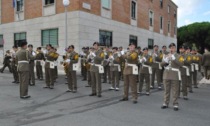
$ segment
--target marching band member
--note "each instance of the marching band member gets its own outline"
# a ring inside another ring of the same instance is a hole
[[[11,62],[12,71],[14,80],[12,83],[19,83],[19,76],[17,71],[17,67],[18,63],[16,59],[16,53],[18,52],[18,48],[15,44],[15,46],[13,46],[13,48]]]
[[[173,43],[169,44],[170,52],[168,55],[164,56],[163,61],[161,64],[164,66],[165,66],[164,75],[163,73],[164,87],[164,102],[161,108],[164,109],[168,108],[169,103],[170,99],[171,89],[173,93],[173,103],[174,111],[178,111],[179,110],[178,105],[179,88],[179,84],[181,80],[181,73],[179,69],[183,66],[184,62],[184,58],[176,53],[176,45]]]
[[[78,64],[79,57],[78,52],[77,54],[74,50],[74,45],[70,45],[68,49],[70,51],[68,51],[70,54],[68,61],[68,68],[69,72],[68,70],[69,73],[67,77],[68,79],[68,90],[65,92],[69,92],[76,93],[77,91],[77,82],[76,71],[78,67],[74,65],[78,65],[77,62]]]
[[[103,79],[103,83],[107,83],[107,75],[108,77],[108,83],[111,84],[111,76],[110,72],[109,59],[108,61],[110,54],[111,56],[111,52],[108,45],[106,48],[105,46],[104,53],[105,55],[103,63],[104,69]]]
[[[37,79],[42,80],[43,80],[43,76],[42,63],[44,62],[45,58],[43,52],[41,51],[41,47],[38,47],[36,53],[36,67]]]
[[[29,56],[30,54],[29,59],[29,85],[31,86],[35,86],[35,74],[34,70],[35,64],[34,59],[35,61],[36,52],[33,51],[33,46],[34,45],[30,44],[28,46]]]
[[[192,81],[193,79],[192,83],[194,87],[194,88],[198,88],[197,75],[198,72],[200,67],[199,68],[200,64],[201,61],[203,59],[197,55],[195,49],[192,49],[191,53],[192,55],[192,67],[195,67],[193,69],[195,70],[193,71],[192,72]]]
[[[139,62],[141,63],[141,67],[139,72],[140,74],[139,90],[138,94],[139,93],[140,94],[142,93],[142,89],[144,82],[145,79],[146,85],[146,95],[148,95],[149,97],[150,93],[150,76],[152,73],[152,65],[153,61],[152,56],[151,57],[148,53],[148,48],[144,48],[143,50],[143,54],[140,58],[139,56]]]
[[[54,68],[55,70],[54,62],[58,57],[58,55],[54,53],[54,49],[50,44],[48,45],[47,46],[47,53],[45,55],[46,59],[45,64],[45,78],[46,86],[42,88],[45,88],[54,89],[54,79],[55,81]]]
[[[99,44],[98,42],[94,42],[93,44],[94,50],[94,52],[91,52],[90,56],[92,60],[91,61],[90,74],[91,72],[91,80],[92,94],[91,92],[90,96],[95,96],[97,95],[98,97],[102,97],[101,92],[102,89],[101,84],[101,74],[105,73],[104,72],[103,65],[102,67],[102,62],[104,59],[104,52],[99,48]]]
[[[134,43],[130,43],[129,46],[129,51],[123,56],[126,62],[125,64],[124,73],[123,71],[124,77],[124,95],[122,99],[119,101],[128,101],[129,87],[130,86],[131,88],[131,90],[133,102],[135,105],[137,102],[138,95],[137,94],[137,84],[136,82],[137,78],[136,78],[138,74],[138,69],[137,65],[138,61],[138,54],[135,50],[136,46]]]
[[[191,82],[191,74],[190,76],[191,72],[190,73],[191,69],[192,58],[191,54],[186,52],[186,51],[184,50],[189,49],[183,46],[182,45],[179,49],[181,57],[182,55],[185,60],[184,59],[184,64],[180,69],[181,73],[181,77],[182,81],[181,79],[182,87],[181,85],[182,91],[182,92],[184,100],[188,100],[188,93],[187,88]]]
[[[113,47],[112,50],[112,54],[110,54],[109,58],[109,62],[110,70],[112,78],[112,87],[110,87],[110,90],[114,90],[118,91],[119,89],[119,82],[120,84],[119,79],[119,73],[121,69],[120,66],[120,58],[121,54],[119,52],[118,54],[118,49],[117,47]]]
[[[152,90],[154,88],[155,76],[156,76],[158,87],[158,89],[162,89],[161,84],[161,77],[162,79],[161,74],[162,67],[161,64],[163,56],[163,54],[158,51],[159,47],[158,45],[154,45],[152,55],[151,55],[153,59],[152,70],[151,86]]]

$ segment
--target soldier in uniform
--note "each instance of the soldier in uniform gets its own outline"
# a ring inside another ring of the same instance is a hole
[[[37,77],[39,80],[43,80],[43,73],[41,61],[42,63],[45,59],[43,52],[41,51],[41,47],[38,47],[37,50],[36,55],[36,59],[35,57],[36,61],[36,69]]]
[[[163,56],[164,55],[157,50],[159,49],[158,45],[154,45],[154,46],[153,50],[154,49],[151,55],[153,59],[152,70],[151,86],[151,90],[152,89],[154,88],[155,76],[156,76],[158,87],[158,89],[162,89],[161,84],[161,77],[162,79],[161,74],[162,67],[161,64]]]
[[[138,47],[137,48],[138,57],[141,57],[143,54],[142,50],[141,52],[141,47],[140,46]],[[138,76],[137,74],[137,84],[139,82],[140,78],[139,74]],[[138,68],[140,71],[141,65],[141,63],[138,63]]]
[[[203,56],[202,63],[203,68],[204,66],[204,74],[206,79],[209,80],[210,78],[210,55],[209,48],[205,48],[205,52]]]
[[[20,80],[20,98],[22,99],[26,99],[31,97],[28,94],[29,75],[29,63],[30,55],[28,50],[26,50],[27,48],[27,42],[22,42],[21,45],[21,49],[17,52],[16,57],[16,59],[18,63],[17,70],[19,74]]]
[[[193,71],[192,72],[192,77],[194,88],[198,88],[197,76],[197,72],[198,72],[200,67],[199,67],[201,63],[200,63],[202,59],[201,60],[201,56],[200,58],[196,53],[195,49],[192,49],[191,53],[192,55],[192,67],[195,67],[193,69],[195,70]]]
[[[201,64],[202,64],[203,55],[199,53],[198,49],[194,49],[194,50],[196,54],[199,58],[200,59],[199,62],[199,71],[204,78],[204,70]]]
[[[57,57],[54,62],[55,66],[54,71],[55,79],[55,83],[56,81],[56,80],[58,77],[58,66],[57,68],[58,64],[58,60],[59,54],[57,53],[57,49],[55,47],[54,50],[55,55],[57,55]]]
[[[173,98],[173,103],[174,111],[178,111],[179,110],[178,105],[179,86],[179,84],[181,80],[181,73],[179,69],[183,66],[184,62],[184,58],[176,53],[176,45],[173,43],[169,44],[170,52],[168,55],[164,56],[163,61],[161,64],[166,67],[165,68],[163,77],[164,83],[164,102],[161,108],[164,109],[168,108],[169,103],[170,99],[171,90],[172,90]]]
[[[76,93],[77,91],[77,81],[76,74],[76,70],[74,70],[73,65],[77,64],[78,62],[79,57],[78,52],[77,54],[74,50],[74,45],[70,45],[69,48],[70,55],[69,60],[68,71],[69,69],[68,73],[69,71],[68,78],[68,88],[67,92],[71,92]]]
[[[142,92],[143,85],[144,83],[144,79],[146,83],[146,95],[148,95],[149,97],[150,93],[150,74],[153,74],[151,73],[152,71],[152,65],[153,61],[152,56],[148,55],[148,48],[144,48],[143,50],[143,54],[140,58],[139,56],[139,62],[141,63],[141,67],[139,71],[140,75],[139,90],[139,92],[137,93],[141,94]]]
[[[81,72],[83,79],[82,81],[86,81],[87,79],[87,70],[85,65],[86,57],[87,59],[86,54],[87,52],[85,46],[84,48],[83,46],[82,51],[79,56],[80,56],[81,60]]]
[[[137,102],[138,95],[137,94],[137,85],[136,81],[137,77],[135,73],[136,71],[138,76],[138,69],[137,65],[138,61],[138,54],[135,50],[135,45],[134,43],[130,43],[129,46],[129,51],[123,56],[126,62],[125,65],[124,72],[123,70],[124,78],[124,95],[122,99],[119,101],[127,101],[128,99],[129,85],[131,88],[131,90],[133,102],[135,105]]]
[[[119,52],[121,55],[120,60],[121,64],[120,62],[121,69],[120,76],[119,78],[123,81],[124,80],[123,77],[123,72],[125,65],[125,61],[123,57],[124,53],[123,48],[121,47],[119,47]]]
[[[47,88],[54,89],[54,82],[55,78],[54,71],[55,67],[54,66],[54,62],[58,57],[59,56],[55,53],[54,52],[54,48],[50,45],[48,45],[47,48],[47,53],[45,55],[46,60],[45,63],[45,78],[46,86],[42,88]]]
[[[188,93],[187,88],[188,86],[191,82],[191,78],[190,73],[191,75],[190,69],[191,71],[191,65],[192,59],[191,54],[185,52],[185,49],[188,49],[183,46],[182,46],[179,48],[180,54],[184,59],[184,67],[183,65],[180,69],[181,73],[181,77],[182,81],[181,79],[182,87],[181,85],[182,91],[182,92],[184,100],[188,100]]]
[[[102,61],[103,61],[105,56],[104,55],[104,51],[99,48],[99,44],[98,42],[94,42],[93,44],[94,50],[94,52],[91,52],[89,56],[91,60],[91,65],[90,70],[91,76],[91,80],[92,94],[91,92],[90,96],[96,96],[96,95],[99,97],[103,96],[101,94],[102,87],[101,86],[101,76],[102,72],[100,73],[99,73],[101,68],[103,67],[102,65]]]
[[[7,66],[8,67],[10,72],[12,72],[11,65],[10,66],[11,60],[10,62],[11,58],[10,50],[7,50],[4,58],[3,65],[3,66],[0,70],[0,71],[2,74],[4,70]]]
[[[164,44],[162,47],[161,54],[162,52],[163,56],[165,55],[168,55],[169,51],[168,53],[167,48]],[[162,67],[161,74],[161,79],[160,81],[163,85],[163,77],[164,67]]]
[[[106,46],[104,51],[105,57],[103,62],[104,70],[103,79],[103,83],[107,83],[107,75],[108,77],[108,83],[111,84],[111,78],[110,71],[109,60],[108,59],[111,54],[111,50],[110,52],[109,47],[108,45],[107,48]]]
[[[110,70],[112,78],[112,87],[110,87],[110,90],[114,90],[119,91],[119,82],[120,84],[119,79],[119,71],[121,70],[120,65],[120,56],[122,56],[118,53],[118,49],[117,47],[113,47],[112,50],[112,54],[110,54],[109,59],[110,63],[109,64],[110,66]]]
[[[19,83],[19,76],[17,70],[17,66],[18,64],[16,58],[16,54],[18,50],[18,47],[17,46],[13,46],[13,50],[14,52],[12,54],[12,59],[11,64],[12,70],[14,81],[11,83]]]
[[[90,71],[91,63],[90,65],[91,59],[89,57],[92,52],[94,52],[92,47],[88,48],[90,47],[86,47],[87,51],[87,57],[86,55],[87,58],[85,62],[85,66],[87,71],[87,77],[88,85],[87,83],[86,87],[91,87],[91,75]]]
[[[35,74],[34,70],[35,64],[34,62],[36,53],[33,51],[33,45],[29,44],[28,46],[29,56],[30,54],[29,58],[30,56],[29,63],[29,85],[31,86],[35,86]]]

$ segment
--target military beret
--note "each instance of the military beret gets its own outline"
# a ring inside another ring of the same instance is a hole
[[[183,45],[178,48],[180,49],[185,49],[185,47]]]
[[[74,50],[74,45],[70,45],[69,48],[73,48]]]
[[[93,45],[94,47],[95,43],[98,47],[100,45],[99,42],[94,42]]]
[[[89,47],[84,48],[88,50],[89,50]]]
[[[163,44],[162,48],[166,48],[165,44],[164,46]]]
[[[31,44],[29,44],[28,47],[32,47],[33,49],[33,45]]]
[[[22,47],[28,44],[27,43],[26,41],[23,42],[19,45]]]
[[[149,49],[146,47],[142,49],[144,50],[142,51],[147,50]]]
[[[37,47],[37,50],[41,50],[41,47]]]
[[[118,50],[118,47],[113,47],[112,49]]]
[[[176,44],[175,43],[171,43],[169,46],[169,48],[173,47],[174,45],[176,48]]]
[[[140,45],[139,47],[138,45],[137,49],[141,49]]]
[[[17,45],[14,45],[13,48],[18,48]]]
[[[129,45],[129,46],[133,45],[136,46],[132,41]]]
[[[157,45],[152,46],[155,48],[156,47],[160,47]]]

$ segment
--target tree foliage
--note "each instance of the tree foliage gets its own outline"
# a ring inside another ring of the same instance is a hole
[[[184,45],[199,49],[199,50],[203,53],[205,47],[210,46],[210,22],[203,22],[201,23],[195,23],[185,26],[178,28],[178,33],[177,38],[178,42],[178,46]]]

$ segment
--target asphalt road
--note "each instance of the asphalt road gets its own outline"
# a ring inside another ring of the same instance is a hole
[[[0,126],[210,126],[210,84],[201,84],[198,89],[194,89],[194,93],[188,95],[190,100],[186,101],[181,98],[179,99],[180,109],[178,112],[173,111],[172,105],[170,103],[170,108],[163,110],[160,108],[163,102],[163,92],[156,89],[152,90],[151,95],[147,96],[143,95],[138,97],[138,104],[133,104],[131,100],[127,102],[119,102],[119,100],[122,96],[123,82],[120,83],[121,87],[119,92],[113,91],[109,91],[110,84],[103,84],[102,89],[103,89],[102,98],[94,97],[90,97],[91,89],[86,87],[87,82],[81,81],[82,77],[78,76],[78,93],[75,94],[71,93],[66,93],[67,85],[64,84],[66,80],[64,76],[60,75],[54,90],[47,89],[43,89],[44,81],[36,81],[36,86],[32,87],[29,87],[29,93],[32,97],[28,100],[21,100],[19,97],[19,85],[10,83],[13,81],[12,76],[9,72],[5,71],[6,73],[0,74]]]

